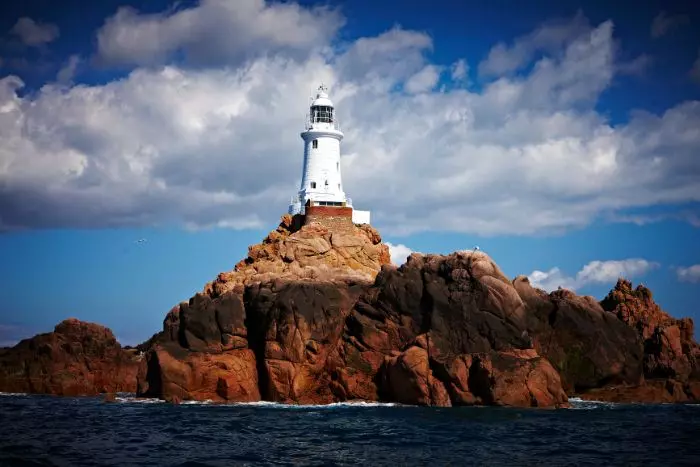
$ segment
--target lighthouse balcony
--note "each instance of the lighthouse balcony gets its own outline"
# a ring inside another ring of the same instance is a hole
[[[305,130],[332,130],[340,132],[341,128],[338,121],[335,118],[326,116],[314,115],[307,114],[305,120]]]

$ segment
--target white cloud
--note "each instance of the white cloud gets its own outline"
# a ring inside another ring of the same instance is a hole
[[[59,29],[55,24],[37,22],[27,17],[20,17],[10,31],[13,34],[17,35],[24,44],[30,46],[39,46],[53,41],[59,37]]]
[[[188,63],[209,66],[231,66],[266,53],[283,52],[304,57],[310,51],[328,44],[329,40],[344,23],[338,11],[324,7],[304,8],[295,3],[268,3],[264,0],[202,0],[193,7],[181,9],[174,8],[162,13],[143,14],[131,7],[121,7],[97,33],[98,57],[102,63],[112,65],[145,65],[164,64],[177,53],[182,53]]]
[[[653,20],[651,26],[650,33],[653,38],[658,38],[663,36],[672,30],[678,27],[689,23],[689,19],[688,15],[682,14],[672,15],[668,16],[665,11],[661,11]]]
[[[500,42],[490,50],[487,58],[479,64],[478,69],[480,76],[498,76],[516,71],[528,65],[538,53],[543,52],[550,54],[559,54],[570,44],[577,39],[590,28],[587,19],[579,12],[571,19],[558,19],[547,22],[531,33],[518,38],[510,45]]]
[[[503,76],[473,92],[459,85],[412,94],[398,91],[426,67],[441,68],[426,57],[433,46],[430,35],[398,28],[336,47],[323,32],[304,56],[280,49],[275,38],[262,42],[275,53],[251,55],[245,64],[207,68],[182,65],[137,68],[122,79],[102,85],[49,86],[20,97],[21,80],[11,75],[0,82],[0,229],[150,225],[175,222],[193,229],[214,226],[237,228],[272,226],[298,187],[302,161],[300,132],[310,93],[321,81],[329,86],[344,133],[342,166],[344,186],[358,208],[373,210],[373,223],[386,235],[399,235],[428,230],[447,230],[480,234],[532,234],[584,226],[601,216],[654,205],[700,201],[700,164],[695,156],[700,148],[700,101],[683,102],[659,115],[636,112],[628,123],[614,126],[595,110],[600,96],[609,86],[617,70],[611,22],[592,27],[540,34],[546,37],[567,37],[556,51],[539,59],[528,72],[516,77]],[[153,16],[137,15],[132,36],[146,23],[158,28],[189,12],[207,25],[201,14],[190,9]],[[285,4],[299,19],[315,14],[293,4]],[[211,31],[222,31],[220,23],[209,19]],[[218,3],[209,1],[195,8],[211,8]]]
[[[363,92],[383,96],[399,83],[403,82],[421,70],[426,64],[425,53],[433,48],[432,39],[426,34],[421,32],[405,30],[399,27],[395,27],[375,37],[365,37],[357,39],[344,52],[339,52],[329,60],[334,65],[333,70],[338,79],[352,84],[358,92],[361,85]]]
[[[625,260],[593,261],[584,266],[577,274],[577,281],[582,284],[593,283],[603,283],[616,281],[620,277],[633,277],[641,275],[652,269],[658,267],[657,263],[652,262],[642,259],[627,259]]]
[[[617,67],[617,71],[619,74],[634,75],[641,75],[649,69],[653,62],[653,58],[649,55],[645,54],[642,54],[628,62],[623,62],[619,63]]]
[[[57,82],[64,84],[68,84],[72,83],[77,71],[77,69],[81,61],[80,57],[77,55],[71,55],[63,66],[59,71],[56,78]]]
[[[575,291],[586,285],[613,283],[620,277],[628,278],[641,276],[649,271],[658,267],[658,263],[648,261],[643,259],[634,258],[623,260],[593,261],[587,264],[573,277],[567,275],[557,267],[545,271],[534,270],[528,277],[533,286],[549,291],[555,290],[559,287]]]
[[[384,243],[389,247],[391,260],[395,265],[399,266],[405,263],[407,259],[414,251],[408,247],[402,244],[397,244],[395,245],[389,242]]]
[[[469,67],[465,59],[458,59],[451,67],[451,77],[453,81],[460,81],[468,79]]]
[[[550,291],[555,290],[559,287],[571,290],[575,290],[577,286],[575,278],[567,276],[557,266],[547,271],[534,270],[528,277],[533,287],[540,288],[549,292]]]
[[[404,90],[411,94],[416,94],[429,91],[434,88],[438,81],[440,73],[439,68],[432,65],[426,65],[423,69],[416,73],[407,80],[404,85]]]
[[[685,282],[696,283],[700,282],[700,264],[696,264],[688,267],[680,267],[676,269],[677,276],[679,281]]]
[[[613,214],[608,216],[608,221],[622,223],[631,223],[639,226],[671,220],[679,221],[690,224],[695,227],[700,227],[700,214],[690,211],[681,211],[677,212],[645,215],[643,214]]]

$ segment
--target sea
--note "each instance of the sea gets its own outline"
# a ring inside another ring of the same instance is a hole
[[[546,466],[679,465],[700,466],[700,405],[634,405],[572,400],[570,409],[551,410],[486,407],[436,408],[370,403],[343,403],[320,406],[281,405],[267,402],[223,405],[203,402],[174,405],[121,393],[114,402],[106,402],[100,397],[71,398],[0,393],[0,466],[267,466],[407,466],[411,465]]]

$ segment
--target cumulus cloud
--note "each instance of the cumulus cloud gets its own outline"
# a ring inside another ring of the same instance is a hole
[[[680,267],[676,269],[678,280],[683,282],[698,283],[700,282],[700,264],[696,264],[688,267]]]
[[[416,94],[432,90],[438,82],[440,73],[439,68],[432,65],[427,65],[421,70],[409,78],[404,85],[404,90],[411,94]]]
[[[678,211],[680,212],[656,214],[613,214],[608,217],[608,220],[612,222],[625,223],[631,223],[639,226],[671,220],[683,222],[700,228],[700,214],[692,211]]]
[[[568,276],[562,271],[557,266],[547,271],[534,270],[528,277],[533,287],[540,288],[549,292],[560,287],[565,289],[574,290],[577,288],[576,279]]]
[[[387,241],[386,244],[389,247],[391,260],[395,265],[399,266],[405,263],[407,259],[414,251],[410,248],[402,244],[393,244]]]
[[[665,11],[661,11],[653,20],[651,26],[650,33],[652,38],[659,38],[665,35],[672,30],[685,24],[689,23],[689,16],[684,14],[668,15]]]
[[[333,65],[334,75],[355,87],[356,91],[361,91],[371,95],[383,95],[389,92],[394,86],[407,80],[426,66],[425,53],[431,50],[433,46],[432,39],[425,33],[395,27],[377,36],[359,38],[348,47],[344,52],[338,53],[328,61]]]
[[[465,59],[458,59],[451,67],[451,76],[452,80],[457,82],[460,81],[468,80],[469,67]]]
[[[590,28],[588,21],[580,11],[572,19],[557,19],[549,21],[531,33],[516,39],[511,44],[499,43],[490,50],[486,59],[479,64],[478,69],[480,76],[498,76],[516,71],[528,65],[538,53],[559,54],[570,44],[577,39]]]
[[[121,7],[114,16],[108,18],[103,27],[97,32],[98,58],[101,63],[108,65],[146,65],[163,64],[178,54],[182,54],[188,63],[207,66],[236,65],[247,59],[262,53],[275,53],[279,52],[302,57],[311,50],[327,45],[329,40],[343,24],[343,19],[337,11],[326,7],[305,8],[294,2],[269,4],[264,0],[202,0],[190,8],[174,8],[161,13],[148,14],[142,13],[131,7]]]
[[[649,69],[653,62],[653,58],[647,54],[642,54],[637,57],[627,62],[623,62],[619,63],[617,67],[617,71],[619,74],[634,75],[641,75]]]
[[[53,41],[59,37],[59,29],[55,24],[47,23],[37,22],[30,18],[26,17],[21,17],[9,31],[16,36],[26,45],[31,46],[39,46]]]
[[[560,287],[565,289],[576,290],[590,284],[609,284],[614,282],[620,277],[628,278],[641,276],[649,271],[658,267],[658,263],[648,261],[643,259],[633,258],[634,259],[599,261],[593,261],[587,264],[573,277],[566,274],[557,267],[544,271],[535,270],[528,277],[533,286],[549,291],[555,290]]]
[[[337,45],[324,29],[303,57],[280,47],[275,35],[252,49],[244,64],[213,67],[178,65],[138,67],[120,80],[101,85],[47,85],[35,93],[21,95],[22,80],[11,75],[0,82],[0,229],[153,225],[175,222],[188,227],[264,228],[274,223],[298,188],[303,154],[300,136],[310,93],[321,81],[329,86],[345,136],[341,162],[345,188],[358,209],[372,209],[374,224],[386,234],[399,235],[428,230],[447,230],[480,234],[531,234],[584,226],[603,215],[646,206],[700,201],[700,164],[695,156],[700,145],[700,101],[683,102],[659,115],[637,111],[627,123],[613,126],[596,109],[599,97],[608,88],[617,70],[612,22],[591,26],[579,16],[548,33],[544,27],[516,42],[557,43],[524,74],[499,77],[475,92],[458,85],[431,89],[433,79],[417,80],[416,75],[443,68],[427,58],[434,45],[429,35],[396,27],[376,36]],[[150,16],[123,12],[137,26],[130,34],[168,24],[209,24],[210,17],[192,8]],[[328,13],[288,4],[280,11],[299,19]],[[209,0],[194,8],[224,8],[220,1]],[[138,63],[167,56],[148,52]],[[223,26],[214,20],[210,28],[221,31]],[[410,81],[418,93],[405,92]],[[455,69],[442,78],[450,81]]]
[[[56,80],[60,83],[67,84],[72,83],[77,71],[79,65],[81,61],[80,57],[77,55],[71,55],[65,63],[61,68],[57,74]]]

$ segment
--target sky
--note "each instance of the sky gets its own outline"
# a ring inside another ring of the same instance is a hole
[[[262,0],[132,1],[29,0],[0,5],[0,347],[45,331],[69,316],[110,326],[122,344],[136,345],[160,330],[167,310],[204,288],[219,272],[229,270],[278,223],[300,182],[303,148],[300,134],[310,97],[320,83],[327,85],[345,136],[340,152],[344,187],[357,209],[372,210],[372,222],[392,248],[392,259],[399,265],[411,251],[445,254],[479,245],[511,277],[523,274],[548,291],[560,286],[602,299],[621,276],[650,287],[659,305],[674,316],[700,319],[700,41],[700,7],[693,1],[606,2],[602,1],[390,1],[266,2]]]

